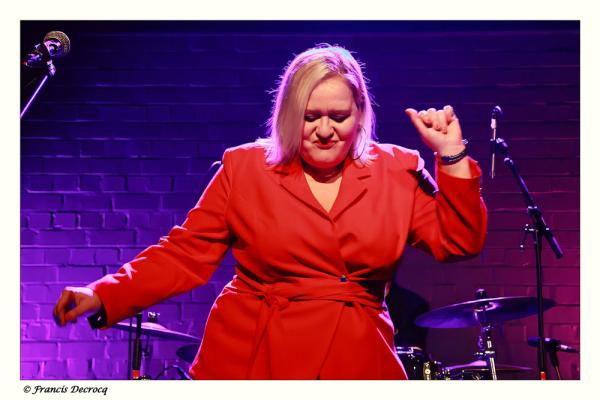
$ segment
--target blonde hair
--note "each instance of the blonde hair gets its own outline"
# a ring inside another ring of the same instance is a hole
[[[375,155],[371,154],[372,144],[376,142],[375,129],[375,117],[372,107],[372,101],[366,85],[362,70],[362,66],[352,55],[349,51],[339,46],[323,43],[309,49],[296,56],[286,67],[283,74],[280,78],[278,88],[273,91],[276,95],[273,102],[271,116],[267,122],[268,130],[268,137],[257,139],[257,142],[266,148],[267,163],[271,165],[285,164],[299,156],[302,138],[301,132],[303,128],[305,110],[311,93],[316,86],[324,80],[332,77],[339,76],[343,77],[352,91],[357,108],[361,111],[360,129],[350,150],[352,158],[360,164],[369,164],[375,159]]]

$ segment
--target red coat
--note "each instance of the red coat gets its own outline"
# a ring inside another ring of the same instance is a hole
[[[474,179],[463,179],[437,172],[439,191],[435,198],[422,190],[415,173],[423,164],[417,152],[393,145],[383,144],[374,146],[378,157],[371,166],[360,168],[350,160],[346,162],[338,196],[330,212],[326,212],[312,195],[298,160],[289,165],[272,168],[265,166],[263,149],[253,143],[226,150],[222,166],[182,226],[176,226],[156,245],[149,247],[115,273],[88,285],[101,297],[111,325],[164,299],[190,290],[207,282],[230,247],[237,262],[234,277],[217,298],[210,312],[200,350],[190,370],[191,376],[200,379],[407,379],[395,351],[392,324],[383,300],[386,290],[407,242],[430,252],[439,261],[477,254],[483,246],[487,216],[485,206],[480,197],[480,170],[475,161],[468,159]]]

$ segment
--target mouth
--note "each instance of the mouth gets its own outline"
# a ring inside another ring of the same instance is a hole
[[[315,146],[320,149],[329,149],[333,147],[337,142],[327,142],[329,143],[314,142]]]

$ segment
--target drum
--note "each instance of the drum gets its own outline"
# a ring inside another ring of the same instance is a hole
[[[409,380],[440,380],[445,379],[444,369],[442,367],[440,362],[433,360],[420,348],[411,346],[407,347],[403,346],[397,346],[396,349],[397,354],[403,365]]]
[[[486,360],[477,360],[470,363],[461,365],[455,365],[446,367],[447,375],[453,380],[491,380],[492,376]],[[521,366],[495,363],[495,366],[498,379],[517,373],[521,374],[532,370],[532,368]]]

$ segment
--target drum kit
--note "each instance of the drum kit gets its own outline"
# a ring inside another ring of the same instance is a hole
[[[476,360],[472,362],[460,365],[445,366],[418,347],[397,346],[396,351],[404,366],[409,379],[418,380],[497,380],[501,377],[511,376],[516,373],[523,373],[534,370],[529,367],[496,363],[496,352],[492,336],[493,329],[502,323],[510,320],[522,318],[536,314],[537,302],[536,297],[504,297],[488,298],[484,289],[478,289],[476,293],[476,300],[454,304],[436,309],[423,314],[416,318],[415,325],[426,328],[458,328],[479,327],[480,331],[477,341],[478,350],[475,354]],[[544,311],[556,305],[552,300],[543,299]],[[556,359],[556,346],[548,349],[552,360]],[[530,338],[529,345],[534,346],[537,338]],[[552,361],[559,377],[558,362]]]
[[[150,337],[194,343],[193,347],[197,350],[202,340],[195,336],[168,329],[158,323],[159,313],[152,312],[148,312],[148,322],[142,322],[142,313],[136,315],[137,323],[129,322],[119,322],[112,327],[118,330],[129,332],[130,346],[129,358],[128,363],[131,367],[128,371],[128,379],[141,380],[160,379],[169,369],[174,369],[182,380],[191,380],[191,378],[185,370],[178,365],[174,364],[167,366],[154,377],[143,373],[149,371],[148,365],[152,355],[152,347],[150,343]],[[186,352],[186,357],[179,357],[185,361],[191,363],[195,355],[189,355]],[[141,337],[143,334],[146,340],[143,347]],[[132,345],[132,334],[135,334],[135,340]],[[179,356],[179,349],[177,352]]]
[[[396,351],[403,364],[409,380],[487,380],[491,379],[490,368],[485,360],[477,360],[470,363],[459,365],[453,365],[445,367],[440,361],[434,360],[419,347],[411,347],[397,346]],[[495,364],[495,370],[497,375],[504,376],[508,374],[520,373],[532,371],[532,368],[520,366],[504,364]]]
[[[479,327],[480,333],[477,342],[476,360],[465,364],[445,366],[418,347],[414,346],[397,346],[396,351],[410,380],[494,380],[514,374],[533,370],[529,367],[496,363],[496,352],[492,336],[493,328],[506,321],[527,317],[536,313],[536,297],[504,297],[488,298],[484,289],[479,289],[476,293],[476,300],[449,305],[425,313],[416,318],[415,324],[425,328],[456,328]],[[149,343],[150,337],[186,342],[191,344],[183,345],[176,350],[176,355],[185,362],[192,363],[198,350],[201,339],[195,336],[167,329],[158,323],[158,313],[148,313],[149,322],[141,322],[141,314],[137,314],[138,322],[137,326],[131,323],[122,322],[115,325],[115,329],[137,334],[133,359],[130,363],[134,369],[133,379],[159,379],[170,369],[175,369],[181,379],[191,379],[184,369],[175,364],[166,367],[154,378],[140,373],[142,358],[147,364],[152,354],[152,348]],[[556,352],[561,342],[547,338],[545,343],[558,343],[558,346],[550,347],[549,352],[552,360],[556,359]],[[544,311],[555,305],[553,300],[544,299]],[[142,349],[140,335],[145,335],[147,341]],[[530,338],[529,344],[535,347],[537,338]],[[559,377],[558,362],[553,362]],[[569,352],[578,352],[576,349]]]

